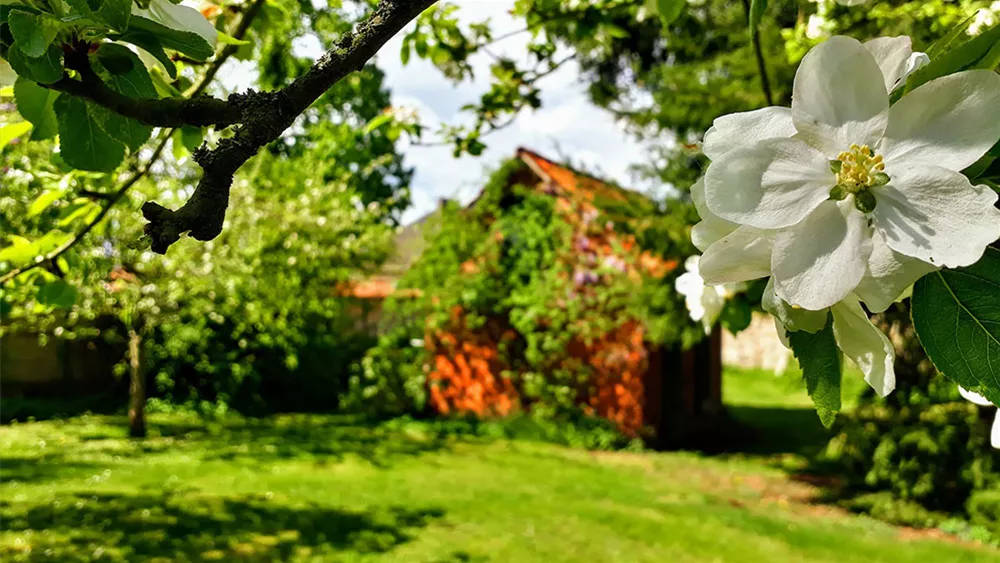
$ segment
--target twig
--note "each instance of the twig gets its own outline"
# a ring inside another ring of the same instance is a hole
[[[761,79],[761,87],[767,106],[774,105],[773,98],[767,71],[765,58],[763,52],[760,37],[760,32],[751,34],[751,40],[754,51],[759,74]],[[746,15],[749,21],[750,13],[750,0],[742,0],[742,4]]]
[[[101,194],[106,202],[99,213],[78,232],[51,251],[37,259],[32,264],[12,270],[0,277],[0,286],[17,276],[48,262],[53,262],[60,256],[81,241],[92,229],[98,225],[117,202],[124,197],[130,188],[149,172],[152,166],[158,159],[171,135],[171,131],[166,131],[145,165],[134,173],[116,190],[107,194]]]
[[[481,138],[511,126],[516,120],[520,112],[528,105],[523,101],[511,110],[510,118],[496,126],[489,122],[490,127],[488,130],[479,133],[477,137]],[[552,64],[549,68],[543,71],[534,73],[530,80],[525,83],[532,83],[553,73],[567,62],[576,58],[576,54],[566,56],[561,60]],[[420,141],[412,142],[411,146],[428,147],[445,146],[451,144],[451,141],[444,140],[426,142]],[[476,127],[482,126],[484,121],[480,120]]]

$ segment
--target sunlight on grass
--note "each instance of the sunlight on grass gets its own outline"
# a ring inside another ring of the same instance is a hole
[[[903,539],[893,527],[806,503],[807,486],[788,481],[781,473],[744,460],[706,458],[693,454],[589,452],[536,443],[445,436],[434,423],[409,422],[378,425],[344,417],[288,415],[262,421],[233,419],[207,424],[193,418],[157,415],[150,420],[155,436],[143,441],[126,440],[122,418],[90,416],[0,428],[3,526],[0,547],[3,561],[299,561],[498,562],[657,561],[698,562],[705,561],[900,562],[1000,560],[984,548],[926,540]]]

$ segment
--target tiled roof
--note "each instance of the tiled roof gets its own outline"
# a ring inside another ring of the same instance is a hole
[[[526,164],[532,175],[538,180],[537,187],[541,189],[553,189],[575,199],[580,198],[598,208],[602,208],[612,216],[617,215],[609,207],[651,210],[654,204],[647,196],[615,185],[546,158],[533,151],[522,147],[517,149],[515,156]],[[441,209],[436,209],[400,231],[396,238],[396,249],[379,276],[360,281],[341,288],[341,294],[366,299],[382,299],[394,292],[395,282],[417,258],[424,248],[426,233],[426,226],[433,223],[429,219],[439,213]],[[473,206],[482,193],[468,205]],[[674,264],[670,261],[670,270]]]

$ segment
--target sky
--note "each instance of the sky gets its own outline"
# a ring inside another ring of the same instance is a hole
[[[456,199],[466,202],[472,199],[484,183],[485,175],[505,159],[512,157],[516,148],[522,145],[556,160],[565,157],[624,185],[629,185],[628,169],[631,164],[643,161],[643,147],[627,135],[608,113],[590,103],[575,62],[570,61],[542,82],[542,106],[539,110],[522,112],[513,125],[483,138],[488,148],[478,157],[465,156],[455,160],[450,146],[404,146],[406,163],[415,169],[412,185],[413,206],[404,214],[404,223],[420,217],[437,206],[440,198]],[[398,55],[404,30],[384,47],[377,59],[379,66],[387,73],[386,84],[392,91],[394,105],[416,109],[424,123],[433,131],[438,123],[458,123],[469,118],[458,111],[462,105],[475,101],[488,86],[490,58],[480,55],[472,60],[476,81],[454,85],[428,62],[411,57],[408,65],[403,66]],[[491,18],[495,36],[523,28],[524,23],[515,20],[508,14],[514,2],[501,0],[463,0],[459,16],[464,22]],[[527,34],[519,34],[490,47],[495,54],[526,60]]]
[[[522,146],[557,160],[567,159],[624,186],[630,186],[629,165],[644,161],[644,147],[629,136],[610,114],[590,103],[575,62],[570,61],[541,82],[542,106],[539,110],[522,112],[511,126],[483,138],[487,148],[479,157],[453,158],[451,146],[418,146],[403,140],[400,145],[406,164],[414,169],[411,207],[404,213],[403,221],[406,225],[433,210],[443,197],[468,202],[478,193],[488,173]],[[415,109],[428,132],[434,132],[441,123],[464,123],[469,117],[458,110],[462,105],[476,101],[488,87],[490,58],[476,55],[471,61],[476,79],[456,84],[448,80],[431,64],[414,56],[403,66],[399,56],[402,36],[411,28],[411,24],[386,44],[375,60],[386,73],[385,86],[391,90],[393,106]],[[495,37],[524,27],[509,15],[514,0],[461,0],[458,14],[461,21],[470,22],[490,18]],[[526,61],[528,34],[519,34],[491,46],[492,53]],[[316,58],[322,51],[318,41],[313,36],[295,44],[297,55]],[[248,69],[233,68],[227,87],[239,89]],[[424,141],[434,141],[432,134]]]

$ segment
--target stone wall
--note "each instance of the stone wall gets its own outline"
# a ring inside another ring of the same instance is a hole
[[[50,337],[43,345],[36,334],[5,334],[0,340],[0,394],[5,397],[30,396],[60,396],[64,397],[103,391],[117,383],[112,368],[125,354],[124,346],[109,344],[100,340],[74,341]]]
[[[727,331],[723,331],[723,343],[722,347],[723,363],[729,366],[764,369],[782,372],[790,365],[795,366],[795,361],[790,351],[785,348],[778,339],[773,319],[768,315],[761,313],[755,313],[750,326],[735,337]]]

